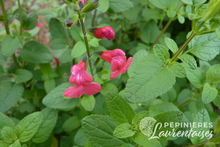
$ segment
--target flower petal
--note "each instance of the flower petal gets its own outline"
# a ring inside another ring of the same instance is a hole
[[[69,88],[65,90],[63,94],[65,97],[76,98],[81,97],[83,94],[83,86],[81,85],[77,85],[75,86],[69,87]]]
[[[120,71],[118,70],[116,71],[111,73],[110,78],[111,79],[117,78],[120,74]]]
[[[126,61],[123,67],[120,71],[121,74],[125,73],[126,71],[129,67],[132,62],[133,58],[131,57],[129,57],[127,61],[127,63]]]
[[[126,56],[121,56],[123,57],[116,57],[112,59],[111,64],[111,71],[113,72],[119,70],[121,70],[123,67],[126,61]]]
[[[84,86],[84,91],[86,95],[93,95],[101,91],[102,90],[101,85],[95,82],[90,82],[92,83],[87,83],[87,84],[82,86]]]

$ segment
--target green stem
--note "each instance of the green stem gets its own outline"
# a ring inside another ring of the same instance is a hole
[[[3,0],[0,0],[0,3],[4,17],[4,24],[6,32],[9,36],[10,32],[8,24],[7,13],[4,6]]]
[[[89,46],[88,42],[87,35],[83,20],[81,13],[78,11],[79,20],[80,22],[83,35],[86,48],[88,59],[88,61],[91,73],[92,77],[94,74],[93,73],[91,61],[90,56],[91,58],[90,49],[89,51]]]
[[[171,23],[174,19],[170,19],[165,26],[156,39],[151,46],[149,50],[152,50],[154,46],[158,41],[167,29]]]
[[[95,20],[97,12],[97,9],[95,9],[93,16],[91,25],[92,25],[93,28],[95,25]]]
[[[182,45],[179,49],[173,56],[171,60],[172,63],[175,59],[176,61],[176,59],[182,52],[188,44],[196,35],[195,31],[194,33],[193,31],[191,34],[187,39]]]
[[[20,36],[22,36],[22,35],[23,29],[22,31],[23,26],[22,15],[22,8],[20,2],[20,0],[17,0],[19,9],[20,25]]]
[[[179,107],[180,107],[186,104],[192,100],[193,99],[190,99],[176,106]]]

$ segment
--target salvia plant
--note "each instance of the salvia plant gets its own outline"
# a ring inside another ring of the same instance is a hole
[[[0,64],[0,147],[166,147],[177,147],[181,146],[192,147],[215,147],[220,146],[220,26],[220,0],[52,0],[0,0],[1,9],[0,14]]]

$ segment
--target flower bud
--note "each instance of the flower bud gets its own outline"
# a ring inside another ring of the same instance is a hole
[[[98,28],[94,28],[90,29],[90,33],[91,31],[94,35],[96,37],[100,39],[106,38],[106,39],[110,40],[114,39],[115,35],[114,29],[108,26],[104,26],[106,27]]]

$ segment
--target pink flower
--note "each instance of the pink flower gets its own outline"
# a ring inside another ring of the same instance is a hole
[[[64,92],[64,96],[69,97],[76,98],[80,97],[84,94],[89,95],[93,95],[101,91],[102,88],[101,87],[98,83],[92,82],[91,83],[87,83],[83,85],[78,85],[70,87],[65,91]]]
[[[111,68],[112,74],[111,72],[110,78],[113,79],[117,77],[121,74],[125,73],[126,71],[129,67],[133,59],[132,57],[128,58],[128,61],[126,58],[124,51],[120,49],[114,49],[116,50],[108,51],[103,51],[102,56],[101,54],[101,58],[110,63],[111,63]]]
[[[93,95],[101,91],[101,89],[102,89],[100,84],[91,81],[93,80],[92,76],[88,73],[86,71],[86,62],[82,61],[81,61],[76,65],[74,65],[71,69],[71,75],[69,79],[69,81],[71,84],[75,84],[75,86],[70,87],[65,91],[64,91],[63,95],[66,97],[71,97],[75,98],[80,97],[84,94],[89,95]]]
[[[115,35],[115,33],[113,29],[114,28],[112,28],[108,26],[105,27],[99,28],[97,28],[93,31],[95,32],[93,32],[96,37],[100,39],[106,38],[106,39],[110,40],[114,39]]]
[[[40,23],[36,23],[36,27],[43,27],[44,26],[44,22]]]

